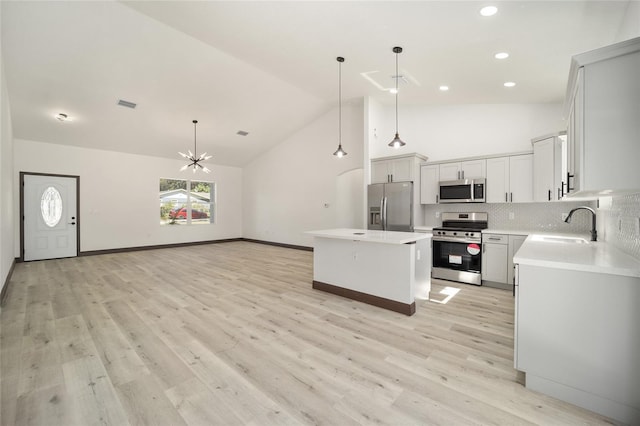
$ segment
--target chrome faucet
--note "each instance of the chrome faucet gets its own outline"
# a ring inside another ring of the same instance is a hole
[[[581,206],[571,210],[568,214],[568,215],[564,221],[567,223],[570,223],[573,214],[578,210],[585,209],[583,210],[588,210],[592,215],[591,241],[597,241],[596,218],[596,214],[595,210],[589,207],[585,206]]]

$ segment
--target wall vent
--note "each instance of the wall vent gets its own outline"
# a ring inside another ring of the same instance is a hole
[[[133,109],[138,105],[135,103],[120,99],[117,104],[121,106],[131,108]]]

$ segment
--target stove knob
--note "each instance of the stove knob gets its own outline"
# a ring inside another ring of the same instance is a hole
[[[453,232],[453,235],[456,236],[457,234],[457,232]]]
[[[474,234],[472,233],[469,234],[470,237],[474,237]]]
[[[469,235],[468,231],[466,234],[465,232],[465,236],[469,236]]]

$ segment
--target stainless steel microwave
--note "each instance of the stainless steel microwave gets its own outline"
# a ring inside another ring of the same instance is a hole
[[[467,179],[448,181],[441,181],[439,184],[439,203],[478,203],[485,202],[486,187],[486,181],[483,177],[476,179]]]

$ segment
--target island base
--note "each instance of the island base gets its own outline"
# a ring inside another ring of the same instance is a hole
[[[315,289],[323,291],[364,303],[410,316],[414,314],[416,310],[415,301],[409,304],[396,301],[349,289],[314,280],[312,286]]]

